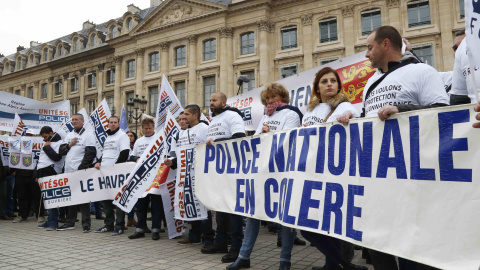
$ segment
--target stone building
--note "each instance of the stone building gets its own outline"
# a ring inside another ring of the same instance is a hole
[[[195,103],[207,107],[210,94],[215,91],[223,91],[230,97],[237,94],[236,78],[242,74],[251,76],[251,82],[242,86],[244,92],[279,79],[346,56],[365,50],[366,37],[371,30],[381,25],[392,25],[413,44],[416,53],[440,72],[453,69],[454,56],[451,48],[455,32],[465,26],[463,0],[288,0],[151,0],[151,7],[142,10],[131,4],[122,16],[100,24],[86,21],[81,29],[49,42],[31,42],[29,48],[18,47],[16,53],[5,56],[0,55],[0,90],[48,102],[70,99],[72,113],[85,106],[90,113],[104,97],[118,115],[124,103],[135,95],[144,96],[149,101],[147,113],[154,115],[162,74],[166,75],[172,87],[183,104]]]

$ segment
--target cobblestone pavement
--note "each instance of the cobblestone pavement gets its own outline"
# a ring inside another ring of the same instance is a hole
[[[18,223],[0,220],[0,269],[4,270],[13,269],[70,269],[99,269],[103,270],[118,269],[167,269],[171,270],[190,269],[224,269],[228,264],[221,263],[222,254],[209,255],[200,253],[201,245],[190,245],[186,246],[175,244],[180,239],[173,239],[169,240],[166,233],[161,233],[161,240],[153,241],[150,234],[146,234],[145,238],[131,240],[126,237],[133,234],[135,229],[131,226],[123,235],[113,236],[109,233],[83,233],[78,223],[75,230],[65,231],[49,231],[37,228],[36,220],[31,217],[26,222]],[[262,227],[251,258],[251,269],[278,269],[280,249],[276,245],[276,236],[268,233],[266,227]],[[307,242],[307,246],[295,246],[292,255],[292,269],[309,269],[313,266],[322,266],[325,262],[325,257]],[[355,251],[354,263],[366,265],[360,251]],[[92,216],[92,231],[103,226],[103,220],[97,220]],[[369,270],[373,270],[372,265],[367,265]]]

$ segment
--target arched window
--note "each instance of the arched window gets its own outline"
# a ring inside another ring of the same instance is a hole
[[[30,55],[30,63],[34,63],[34,56],[32,55]]]
[[[133,25],[133,22],[132,18],[129,17],[126,22],[127,28],[127,30],[130,30],[131,29]]]
[[[95,46],[97,43],[97,38],[96,34],[92,34],[90,37],[91,42],[91,46]]]
[[[58,54],[58,56],[59,58],[62,54],[63,49],[62,45],[59,45],[57,50]]]
[[[48,61],[48,49],[47,48],[43,50],[43,61]]]
[[[117,28],[116,26],[112,26],[110,29],[110,39],[112,39],[116,37],[117,35]]]
[[[17,70],[20,70],[22,68],[21,63],[22,63],[21,58],[22,57],[18,57],[17,60],[17,65],[16,63],[17,67]]]
[[[73,51],[75,52],[79,49],[78,44],[79,46],[78,38],[74,38],[73,43]]]

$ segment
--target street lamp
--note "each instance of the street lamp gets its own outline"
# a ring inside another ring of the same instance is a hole
[[[135,131],[138,135],[138,123],[141,118],[141,116],[146,110],[147,105],[148,101],[145,98],[145,96],[142,96],[142,99],[140,99],[137,94],[135,98],[130,98],[127,102],[127,107],[129,111],[129,114],[130,118],[135,120]],[[138,113],[139,109],[141,111],[140,116]],[[135,110],[135,115],[133,114],[133,110]]]

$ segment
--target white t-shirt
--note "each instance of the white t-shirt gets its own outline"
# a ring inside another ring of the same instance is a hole
[[[367,100],[365,98],[367,91],[371,85],[383,75],[379,70],[369,79],[364,89],[363,98],[366,117],[372,116],[376,116],[379,109],[386,105],[391,105],[393,106],[411,104],[412,105],[421,105],[425,106],[437,103],[449,104],[449,99],[444,89],[443,83],[441,78],[437,71],[432,67],[426,64],[419,63],[417,64],[410,64],[397,69],[391,73],[374,89],[371,92]]]
[[[227,110],[222,113],[213,117],[212,118],[208,130],[207,138],[213,138],[214,140],[226,138],[232,138],[233,134],[240,133],[245,133],[244,121],[240,115],[236,112],[229,110]]]
[[[307,110],[303,117],[302,125],[309,126],[324,123],[326,118],[331,111],[331,107],[326,103],[320,103],[311,111]],[[341,116],[347,112],[351,112],[355,117],[359,117],[361,115],[350,102],[341,102],[337,107],[330,117],[328,118],[326,122],[332,122],[337,121],[337,118]]]
[[[145,150],[155,139],[154,133],[153,135],[148,137],[144,136],[140,138],[135,142],[134,147],[130,154],[132,156],[141,157],[143,154]]]
[[[54,161],[48,157],[48,156],[42,148],[40,155],[37,165],[37,169],[41,169],[53,165],[54,168],[57,173],[57,174],[62,172],[62,168],[64,167],[65,156],[59,161]],[[58,141],[49,143],[51,147],[57,154],[59,151],[60,145],[65,143],[61,140]]]
[[[188,128],[187,130],[183,130],[179,134],[179,138],[176,146],[179,147],[185,146],[191,144],[205,143],[207,139],[207,135],[209,126],[202,122],[199,122],[198,124],[193,127]]]
[[[119,129],[116,133],[107,137],[105,141],[104,146],[101,163],[102,166],[115,164],[118,158],[121,151],[130,149],[130,139],[126,133]]]
[[[66,156],[65,161],[65,173],[77,171],[84,157],[85,153],[85,147],[89,146],[96,147],[96,144],[94,136],[91,132],[83,130],[80,135],[75,131],[69,132],[63,142],[69,144],[74,137],[78,138],[77,142],[72,146]]]
[[[454,70],[452,76],[452,88],[449,94],[462,95],[466,95],[470,98],[472,103],[477,102],[475,95],[470,71],[468,55],[467,54],[468,46],[465,38],[459,46],[455,54]],[[474,67],[475,73],[474,71],[478,90],[480,90],[480,74],[480,70],[478,67]]]
[[[298,127],[301,122],[300,115],[296,112],[290,109],[286,108],[275,112],[270,116],[266,115],[263,116],[257,129],[254,135],[261,134],[262,129],[264,124],[268,125],[270,129],[270,132],[272,132],[289,129]]]
[[[439,72],[439,74],[442,79],[444,85],[444,89],[447,90],[452,84],[452,79],[453,71],[449,71],[445,72]],[[451,93],[449,92],[447,94],[448,95]],[[450,87],[450,89],[449,91],[452,89]]]

